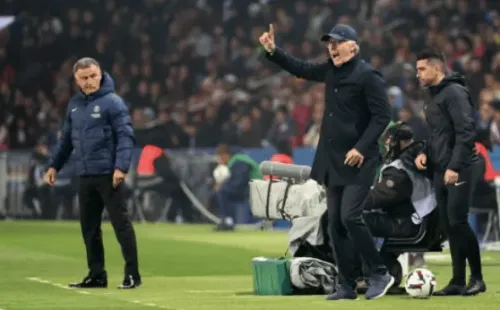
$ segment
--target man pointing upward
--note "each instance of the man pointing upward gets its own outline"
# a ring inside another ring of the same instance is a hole
[[[368,300],[383,297],[394,282],[394,278],[389,275],[375,246],[371,235],[362,218],[362,213],[367,195],[375,178],[377,168],[380,163],[378,140],[390,121],[390,109],[384,83],[381,74],[360,58],[357,34],[353,28],[347,25],[338,24],[328,33],[321,36],[329,55],[328,61],[317,63],[300,60],[286,53],[275,45],[273,24],[269,26],[269,31],[261,34],[260,43],[267,52],[265,57],[285,70],[296,76],[307,80],[325,83],[325,110],[320,132],[320,137],[311,172],[311,178],[327,187],[327,196],[329,232],[340,273],[340,284],[332,295],[327,296],[329,300],[356,299],[355,256],[360,252],[371,274],[369,282],[370,286],[365,296]]]

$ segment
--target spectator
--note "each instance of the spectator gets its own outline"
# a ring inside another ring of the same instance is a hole
[[[313,112],[311,121],[306,134],[303,141],[304,146],[312,147],[316,148],[318,144],[319,140],[319,135],[322,121],[323,113],[323,107],[320,105],[316,105]]]
[[[494,145],[496,145],[500,144],[500,100],[496,100],[492,101],[491,106],[493,108],[494,112],[490,129],[491,135],[491,140]]]
[[[261,140],[273,131],[274,139],[293,138],[298,144],[315,145],[308,135],[321,122],[313,116],[319,103],[324,101],[324,87],[279,74],[278,69],[264,66],[255,40],[269,22],[274,22],[280,33],[281,45],[298,56],[312,60],[323,60],[325,51],[317,42],[319,35],[332,21],[352,24],[358,31],[362,56],[385,74],[394,108],[393,118],[397,121],[399,110],[408,105],[416,120],[421,119],[424,96],[415,83],[414,54],[427,46],[440,48],[446,52],[450,69],[460,70],[466,75],[472,96],[483,116],[488,113],[486,105],[500,94],[499,14],[495,1],[480,0],[473,7],[468,1],[448,0],[444,2],[365,0],[351,2],[319,0],[311,4],[304,0],[248,1],[199,1],[139,0],[135,1],[89,0],[76,7],[64,1],[59,3],[57,14],[42,7],[28,7],[30,2],[7,2],[2,7],[5,15],[23,11],[25,15],[3,33],[0,50],[0,119],[9,136],[1,141],[13,149],[33,146],[38,137],[52,130],[47,122],[61,122],[66,105],[74,90],[71,78],[71,65],[75,58],[93,56],[102,60],[102,66],[113,73],[118,93],[124,97],[133,113],[135,127],[148,129],[141,139],[154,135],[176,137],[165,143],[177,148],[196,146],[213,146],[222,140],[237,144],[235,125],[251,111],[252,127],[259,127]],[[275,113],[282,106],[287,106],[287,130],[280,133],[274,123]],[[170,125],[166,126],[159,120],[160,110],[168,110]]]
[[[5,125],[4,124],[0,124],[0,150],[4,150],[8,149],[9,142],[8,139],[8,131]]]
[[[494,111],[491,104],[487,103],[488,104],[481,104],[479,107],[478,120],[477,125],[478,129],[482,130],[485,129],[489,130],[491,126],[493,119],[494,115]]]
[[[428,135],[428,129],[426,123],[420,118],[415,116],[412,111],[408,106],[404,106],[399,110],[398,115],[398,120],[407,123],[411,127],[414,135],[415,140],[419,141],[427,139]]]
[[[286,106],[280,106],[277,111],[272,125],[267,135],[267,140],[272,144],[277,144],[283,141],[289,141],[294,136],[295,132],[293,121],[289,115],[288,110]]]
[[[238,145],[242,147],[261,147],[261,136],[259,127],[257,126],[250,115],[243,115],[240,119],[238,127]]]

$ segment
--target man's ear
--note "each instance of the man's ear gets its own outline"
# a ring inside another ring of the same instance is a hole
[[[353,41],[348,42],[350,43],[351,52],[354,53],[356,53],[356,43]]]

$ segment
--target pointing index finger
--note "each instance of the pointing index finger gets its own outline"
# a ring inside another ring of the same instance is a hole
[[[274,28],[273,24],[269,24],[269,33],[273,38],[274,36]]]

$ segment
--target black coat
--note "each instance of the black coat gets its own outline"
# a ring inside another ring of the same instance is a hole
[[[297,59],[277,47],[273,55],[267,54],[267,58],[295,76],[309,80],[326,83],[325,96],[325,109],[320,133],[320,137],[310,177],[320,184],[328,184],[328,186],[339,186],[351,184],[360,184],[371,185],[374,180],[377,167],[380,161],[378,142],[379,137],[383,133],[390,121],[390,107],[386,93],[384,82],[379,72],[357,56],[340,67],[334,66],[331,60],[321,63],[313,63]],[[344,164],[346,153],[354,147],[365,157],[365,162],[361,168],[351,167]]]
[[[458,172],[478,160],[475,148],[475,139],[476,135],[474,114],[475,110],[468,90],[465,85],[465,81],[461,76],[453,75],[443,79],[441,83],[435,86],[429,88],[432,101],[424,106],[425,115],[428,123],[430,134],[428,145],[427,153],[431,165],[435,172],[443,172],[448,169]]]
[[[381,209],[387,213],[395,217],[410,217],[415,211],[411,198],[413,191],[413,185],[409,175],[406,171],[398,169],[394,167],[388,167],[382,171],[379,181],[375,183],[367,198],[365,208],[369,210],[376,209]],[[414,162],[416,158],[425,148],[424,142],[415,142],[403,150],[399,158],[402,162],[404,166],[416,173],[420,174],[430,179],[431,174],[426,170],[422,171],[417,169]]]

